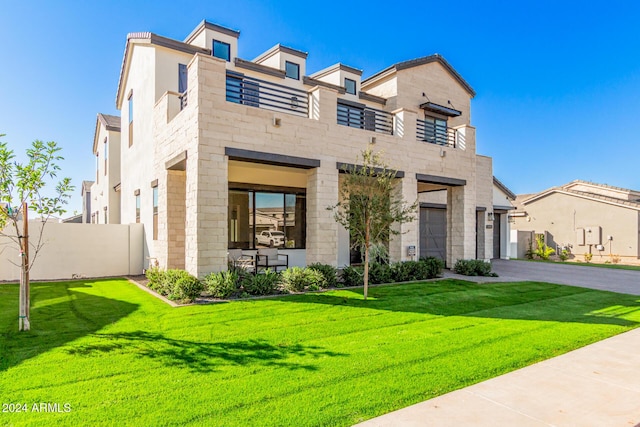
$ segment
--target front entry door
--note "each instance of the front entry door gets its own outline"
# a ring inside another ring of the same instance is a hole
[[[420,257],[435,257],[446,261],[446,256],[447,219],[446,209],[434,208],[420,208]]]
[[[497,259],[501,258],[501,250],[500,252],[501,244],[501,214],[497,213],[494,213],[493,230],[493,259]]]

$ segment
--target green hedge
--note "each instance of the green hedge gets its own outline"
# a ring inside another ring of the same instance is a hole
[[[492,268],[490,262],[486,262],[482,260],[477,260],[471,259],[467,260],[461,259],[455,263],[453,270],[455,273],[468,276],[484,276],[497,277],[497,274],[491,271]]]
[[[156,266],[149,268],[146,272],[146,276],[149,281],[148,287],[171,300],[182,302],[192,302],[201,294],[204,289],[203,284],[195,277],[183,270],[173,269],[163,270]]]

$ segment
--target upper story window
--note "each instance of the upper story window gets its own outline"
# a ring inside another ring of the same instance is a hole
[[[99,159],[99,153],[96,153],[96,184],[100,183],[99,182],[99,168],[100,164]]]
[[[344,84],[346,92],[346,93],[355,95],[356,93],[356,83],[355,81],[351,79],[345,78],[344,80]]]
[[[183,93],[187,91],[188,77],[187,65],[185,64],[178,64],[178,92],[182,94]]]
[[[129,146],[130,148],[133,144],[133,92],[131,91],[128,98],[128,111],[129,125],[128,134],[129,142]]]
[[[213,48],[212,50],[213,56],[218,58],[223,59],[229,62],[231,57],[230,52],[230,45],[231,44],[216,40],[213,40]]]
[[[136,189],[135,196],[135,217],[136,223],[140,223],[141,211],[141,204],[140,191]]]
[[[447,120],[442,118],[426,115],[425,116],[425,134],[424,139],[429,142],[442,145],[447,145],[448,139]]]
[[[285,73],[286,77],[298,80],[300,79],[300,68],[299,64],[294,63],[287,61],[285,61]]]
[[[106,177],[107,173],[107,169],[108,151],[108,139],[105,137],[103,145],[103,149],[104,165],[104,174]]]

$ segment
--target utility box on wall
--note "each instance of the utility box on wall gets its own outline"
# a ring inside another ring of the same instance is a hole
[[[585,228],[585,240],[587,245],[600,245],[602,242],[601,235],[602,237],[602,231],[600,226],[589,226]]]
[[[584,228],[577,228],[576,231],[576,244],[579,246],[584,246],[585,244],[585,232]]]

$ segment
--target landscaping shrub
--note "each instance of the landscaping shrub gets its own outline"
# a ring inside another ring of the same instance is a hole
[[[157,265],[156,265],[147,269],[145,273],[146,277],[149,281],[147,285],[149,288],[157,291],[159,289],[162,277],[164,271],[160,269]]]
[[[438,258],[432,257],[426,257],[419,260],[422,265],[422,267],[426,273],[427,277],[423,278],[428,279],[439,277],[442,273],[445,265],[444,261]]]
[[[545,242],[543,233],[536,235],[536,242],[537,248],[532,252],[542,260],[548,260],[550,256],[554,254],[555,250],[547,246]]]
[[[280,281],[280,275],[270,269],[266,269],[261,273],[255,275],[251,274],[246,275],[242,281],[242,287],[244,290],[243,294],[245,293],[249,295],[267,295],[276,293],[277,288]]]
[[[464,275],[469,276],[488,276],[497,277],[497,274],[491,272],[491,263],[480,260],[458,260],[455,264],[453,269],[455,273]]]
[[[202,282],[197,278],[191,275],[187,272],[183,270],[173,270],[176,271],[177,280],[174,282],[170,292],[167,296],[169,299],[184,302],[193,302],[201,294],[204,289]]]
[[[220,298],[227,298],[237,292],[240,278],[236,271],[231,270],[217,273],[211,273],[204,277],[203,282],[205,288],[213,297]]]
[[[369,284],[376,284],[389,283],[394,282],[394,277],[392,268],[390,265],[383,263],[371,263],[369,267]]]
[[[341,273],[341,279],[344,286],[348,287],[363,286],[364,282],[363,281],[363,268],[361,267],[345,266]]]
[[[320,272],[324,276],[325,282],[325,287],[329,288],[330,287],[338,287],[337,273],[337,269],[331,265],[318,263],[315,263],[308,266],[308,268],[316,270]]]
[[[325,279],[321,272],[311,268],[291,267],[281,273],[281,284],[283,285],[284,289],[290,292],[299,292],[309,287],[315,288],[316,290],[325,286]]]
[[[399,282],[421,280],[431,279],[437,277],[441,274],[444,267],[444,263],[442,260],[432,257],[424,258],[417,261],[412,261],[400,262],[393,265],[393,273],[394,281]]]

